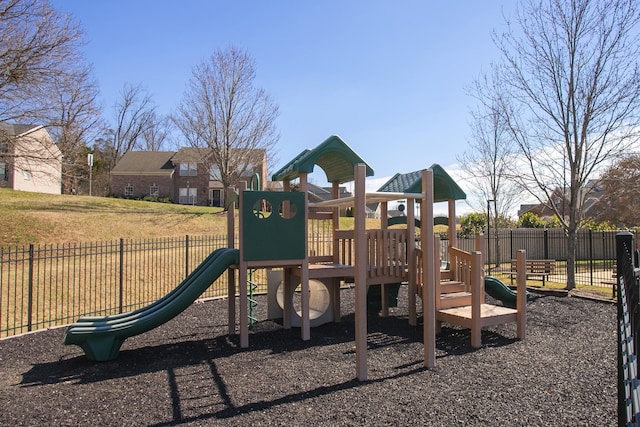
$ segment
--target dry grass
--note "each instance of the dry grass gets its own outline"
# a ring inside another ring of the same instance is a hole
[[[220,208],[202,207],[98,197],[37,194],[0,189],[0,246],[19,246],[31,243],[38,244],[111,240],[123,237],[132,239],[154,237],[175,237],[188,235],[226,235],[226,218]]]

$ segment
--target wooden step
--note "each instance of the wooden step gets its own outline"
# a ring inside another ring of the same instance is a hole
[[[517,322],[517,310],[501,306],[486,304],[481,304],[480,309],[480,314],[479,325],[483,327],[513,322]],[[458,325],[467,328],[471,328],[472,324],[472,308],[470,305],[438,310],[436,314],[437,320],[444,321],[448,323]]]
[[[465,285],[463,282],[457,281],[444,281],[440,282],[440,290],[441,294],[451,293],[464,292],[465,292]]]
[[[442,309],[464,306],[470,305],[472,300],[472,294],[468,292],[452,292],[454,293],[441,294],[439,308]]]

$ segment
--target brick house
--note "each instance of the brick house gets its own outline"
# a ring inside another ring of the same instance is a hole
[[[17,124],[11,124],[0,122],[0,187],[9,188],[20,191],[54,194],[61,194],[62,184],[62,154],[44,127],[40,126]]]
[[[153,197],[174,199],[174,190],[173,177],[175,168],[171,160],[175,152],[133,151],[128,151],[119,161],[113,169],[110,176],[112,193],[119,197],[140,199],[146,197]]]
[[[123,156],[111,172],[111,189],[114,196],[130,198],[142,198],[148,196],[168,197],[175,203],[223,207],[225,201],[223,184],[215,178],[219,176],[217,166],[210,161],[211,150],[192,148],[182,148],[176,152],[129,151]],[[241,166],[247,171],[242,176],[235,179],[248,180],[255,174],[259,175],[260,189],[265,189],[267,176],[266,151],[261,149],[253,149],[248,157],[254,161],[250,164]]]

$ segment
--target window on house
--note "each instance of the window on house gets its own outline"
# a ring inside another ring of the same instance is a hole
[[[156,184],[152,184],[154,185],[151,185],[149,191],[149,195],[152,197],[159,197],[159,188]]]
[[[197,188],[179,188],[179,204],[190,204],[194,205],[197,204]]]
[[[6,163],[4,162],[0,162],[0,181],[6,181],[8,180]]]
[[[209,173],[209,180],[219,180],[221,179],[221,175],[219,165],[215,164],[211,165]]]
[[[197,164],[195,163],[180,163],[180,176],[197,176]]]
[[[0,153],[7,153],[8,151],[8,144],[6,143],[0,143]]]
[[[27,169],[24,169],[23,172],[23,176],[24,180],[28,181],[31,180],[31,171]]]
[[[133,197],[134,193],[134,186],[130,184],[127,184],[124,189],[124,196],[127,197]]]

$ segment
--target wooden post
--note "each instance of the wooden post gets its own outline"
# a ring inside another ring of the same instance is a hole
[[[380,313],[381,317],[387,317],[389,312],[389,300],[387,291],[387,287],[386,283],[381,283],[380,286],[381,308],[381,312]],[[387,221],[388,203],[389,202],[385,201],[381,203],[380,230],[387,230],[388,228]],[[384,250],[388,249],[388,246],[380,241],[376,243],[381,246]],[[377,266],[382,268],[382,264],[389,262],[386,259],[380,259],[381,265]],[[382,232],[379,236],[380,237],[386,236]],[[387,257],[383,255],[383,258]]]
[[[340,228],[340,208],[334,207],[332,210],[332,228],[331,233],[333,262],[337,264],[340,262],[340,247],[339,242],[335,235],[335,231]],[[340,304],[340,286],[341,280],[336,278],[331,279],[331,287],[330,292],[333,298],[334,303],[333,306],[333,320],[336,324],[341,321]],[[332,199],[338,199],[340,195],[340,189],[339,182],[332,182]]]
[[[239,289],[240,319],[239,318],[240,330],[240,346],[245,349],[249,344],[248,333],[248,294],[247,271],[247,263],[244,259],[244,249],[242,244],[240,244],[239,277],[238,281]],[[239,205],[239,212],[240,224],[238,228],[239,234],[239,241],[242,242],[243,238],[243,229],[242,225],[243,209],[252,209],[252,206],[246,207],[242,201],[243,192],[246,190],[246,182],[241,181],[239,184],[239,197],[238,201]]]
[[[301,336],[303,340],[310,340],[310,309],[309,280],[308,257],[308,238],[305,238],[305,247],[304,249],[305,257],[301,265],[301,273],[300,277],[301,285],[301,309],[302,313],[301,332]],[[300,190],[304,195],[304,212],[305,218],[304,235],[308,237],[308,221],[309,217],[308,212],[308,177],[306,173],[300,173]]]
[[[423,327],[424,367],[431,368],[435,366],[435,329],[436,325],[435,306],[435,267],[433,264],[433,253],[434,249],[433,232],[433,205],[434,201],[433,192],[433,170],[422,170],[422,188],[423,198],[421,201],[421,245],[423,252],[423,293],[422,297],[423,301]]]
[[[448,227],[449,247],[457,247],[457,237],[456,222],[456,218],[455,199],[448,199]]]
[[[407,200],[407,252],[409,273],[408,276],[408,297],[409,323],[412,327],[417,325],[416,301],[417,299],[417,269],[415,253],[416,253],[415,232],[415,199],[411,198]]]
[[[295,288],[293,285],[293,278],[291,268],[285,267],[283,270],[283,325],[283,329],[291,329],[291,320],[293,313],[293,303],[292,298]],[[291,192],[291,184],[290,180],[283,180],[283,192]],[[286,208],[290,208],[289,203]]]
[[[354,274],[355,288],[355,330],[356,360],[356,372],[357,378],[361,381],[367,381],[367,314],[366,293],[367,259],[366,222],[366,201],[365,186],[366,170],[364,164],[356,164],[354,173],[355,179],[354,192],[354,228],[355,250],[355,270]]]
[[[471,282],[472,304],[472,310],[471,343],[472,347],[477,348],[481,347],[482,343],[481,336],[481,332],[482,322],[481,313],[482,295],[483,291],[482,286],[483,277],[482,272],[482,253],[477,251],[472,253],[471,272]]]
[[[484,285],[484,277],[485,273],[484,268],[485,264],[484,257],[484,253],[482,252],[483,240],[483,236],[479,234],[475,236],[475,250],[479,252],[481,252],[482,258],[480,263],[482,277],[482,285]],[[483,287],[480,298],[481,298],[481,304],[485,304],[485,296],[484,287]]]
[[[517,265],[517,337],[524,340],[526,336],[526,320],[527,316],[526,297],[526,276],[525,272],[526,268],[526,250],[518,250],[516,259]]]
[[[234,335],[236,331],[236,293],[235,270],[231,268],[227,271],[228,290],[228,331],[229,335]],[[237,205],[237,201],[227,204],[227,247],[231,248],[235,248],[235,208]],[[234,189],[230,188],[227,190],[226,201],[232,200],[235,196]]]

